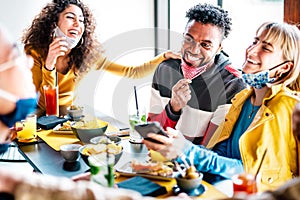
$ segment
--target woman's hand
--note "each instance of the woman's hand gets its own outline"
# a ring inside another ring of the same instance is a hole
[[[65,39],[64,37],[58,37],[54,39],[51,44],[50,43],[48,54],[45,63],[46,66],[45,67],[49,70],[53,70],[57,61],[57,59],[58,57],[66,55],[69,49],[68,48],[68,44]]]
[[[180,52],[168,51],[164,53],[164,57],[167,59],[181,59],[181,53]]]
[[[169,136],[169,138],[158,134],[152,133],[148,133],[148,137],[161,142],[162,144],[155,143],[147,140],[143,140],[143,142],[149,150],[150,149],[151,149],[158,152],[168,159],[172,159],[176,158],[181,154],[185,144],[186,140],[182,134],[177,130],[167,127],[167,132]]]

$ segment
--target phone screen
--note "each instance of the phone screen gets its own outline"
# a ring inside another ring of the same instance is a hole
[[[163,129],[158,122],[149,122],[145,124],[139,124],[135,126],[135,130],[146,140],[148,140],[157,143],[162,143],[158,141],[148,137],[147,134],[150,133],[154,133],[158,134],[163,135],[166,137],[170,137],[168,135]]]

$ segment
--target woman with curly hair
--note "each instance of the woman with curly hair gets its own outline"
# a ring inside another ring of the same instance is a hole
[[[139,78],[147,75],[154,71],[157,65],[164,60],[177,55],[167,52],[156,57],[154,59],[139,66],[125,66],[111,62],[103,55],[103,51],[100,44],[97,40],[94,34],[96,24],[90,9],[84,4],[77,0],[55,0],[47,4],[35,18],[32,23],[23,36],[22,41],[24,43],[26,53],[31,55],[34,59],[34,65],[32,69],[33,75],[33,81],[40,96],[38,102],[38,109],[43,113],[45,110],[44,85],[53,85],[58,84],[59,92],[59,107],[66,107],[72,105],[72,93],[75,87],[75,80],[81,77],[90,69],[95,65],[97,70],[102,69],[118,75],[133,78]]]

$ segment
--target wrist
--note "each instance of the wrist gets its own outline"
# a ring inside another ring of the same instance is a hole
[[[44,68],[48,71],[53,71],[54,69],[54,67],[50,69],[45,65],[44,64]]]
[[[182,114],[181,113],[181,109],[179,108],[175,108],[177,107],[173,105],[172,101],[171,99],[169,103],[170,105],[170,110],[173,114],[178,115]]]
[[[172,111],[171,107],[170,102],[165,106],[165,110],[168,118],[173,121],[176,122],[178,121],[181,115],[182,111],[181,111],[177,113],[176,113],[173,111]]]

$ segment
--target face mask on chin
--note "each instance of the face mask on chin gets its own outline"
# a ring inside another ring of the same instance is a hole
[[[269,83],[271,83],[275,81],[275,78],[271,78],[269,77],[270,71],[290,61],[284,61],[284,62],[269,69],[264,71],[253,74],[247,74],[243,73],[242,76],[244,82],[250,86],[251,86],[257,89],[260,89],[264,87]]]
[[[267,70],[253,74],[242,74],[243,81],[250,86],[251,86],[257,89],[261,89],[262,87],[266,86],[267,83],[271,83],[274,82],[275,79],[273,78],[269,78],[269,70]]]
[[[79,39],[77,38],[78,39],[71,38],[65,35],[58,26],[57,26],[54,31],[55,38],[56,37],[65,37],[66,39],[66,41],[68,44],[69,49],[73,49],[78,43],[80,39],[79,37]]]

